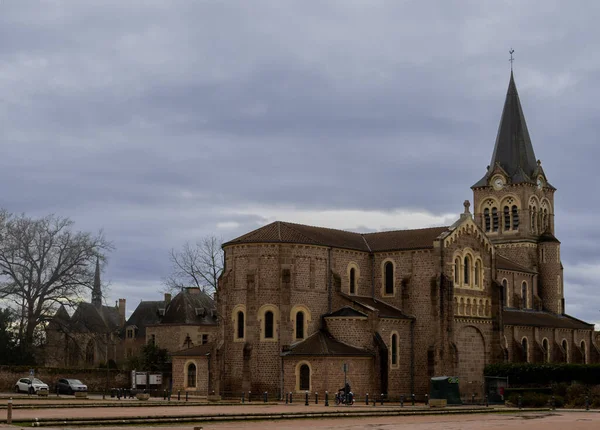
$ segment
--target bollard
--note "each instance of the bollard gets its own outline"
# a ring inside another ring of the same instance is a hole
[[[7,410],[7,416],[6,423],[8,424],[12,424],[12,415],[13,401],[12,397],[9,397],[8,401]]]
[[[167,389],[163,390],[163,400],[166,400],[167,398],[167,390],[165,390]]]
[[[374,394],[373,399],[373,405],[375,408],[376,404],[376,394]]]
[[[289,401],[290,399],[289,403],[292,404],[292,392],[290,392],[289,395]]]
[[[365,402],[365,403],[368,407],[369,403],[369,395],[370,394],[366,393]]]
[[[318,392],[315,392],[315,404],[318,404]]]
[[[552,410],[555,410],[555,396],[552,396],[551,399],[551,406]]]
[[[308,391],[306,391],[305,394],[305,406],[308,406],[309,405],[308,396]]]
[[[485,395],[485,406],[488,407],[489,407],[489,400],[488,395]]]
[[[266,390],[264,393],[264,403],[267,403],[268,396],[268,392]]]
[[[412,394],[411,395],[412,406],[415,406],[415,397],[414,393]]]
[[[251,391],[248,391],[248,401],[250,404],[251,400]]]
[[[245,392],[242,392],[242,399],[241,397],[242,403],[245,403]]]
[[[404,395],[401,395],[400,398],[400,404],[402,408],[404,405]]]
[[[172,392],[170,390],[168,390],[167,395],[168,395],[167,399],[170,403],[171,400],[171,398]]]
[[[287,406],[289,398],[288,397],[288,393],[286,393],[285,398],[285,403]]]
[[[177,399],[179,402],[181,399],[181,392],[182,391],[178,390]]]
[[[119,388],[117,391],[117,399],[120,400],[121,398],[121,392]]]
[[[185,400],[187,403],[188,399],[188,396],[189,394],[186,390],[185,396]]]
[[[471,401],[472,399],[472,404],[476,403],[475,402],[475,393],[473,393],[472,396]]]
[[[380,398],[380,403],[383,407],[384,399],[384,395],[385,394],[381,393]]]
[[[325,391],[325,406],[327,406],[328,408],[329,404],[328,395],[328,391]]]
[[[588,412],[590,408],[590,406],[589,397],[587,396],[585,396],[585,408]]]
[[[518,398],[518,408],[521,409],[522,409],[522,396],[519,395]]]
[[[429,405],[429,401],[428,401],[429,399],[428,394],[425,394],[425,405]]]

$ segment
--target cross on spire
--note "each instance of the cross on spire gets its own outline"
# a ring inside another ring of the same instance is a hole
[[[515,52],[514,49],[511,48],[509,51],[510,57],[509,62],[510,60],[511,66],[511,73],[513,69],[513,64],[514,60],[513,53]]]

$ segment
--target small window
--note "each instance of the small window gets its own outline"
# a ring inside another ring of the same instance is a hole
[[[548,339],[544,338],[542,344],[544,351],[544,361],[547,363],[551,362],[550,361],[550,357],[549,344]]]
[[[191,363],[188,365],[187,374],[187,386],[191,388],[197,387],[196,386],[196,368],[195,364]]]
[[[454,280],[455,286],[459,286],[460,284],[460,259],[458,258],[455,259],[454,270]]]
[[[392,365],[397,365],[398,363],[398,336],[395,334],[392,335],[391,344],[391,359]]]
[[[465,256],[464,259],[464,274],[463,281],[465,285],[470,285],[470,280],[471,264],[471,260],[469,256]]]
[[[304,312],[299,311],[296,315],[296,336],[295,334],[296,339],[304,339],[304,320],[305,320],[304,316]]]
[[[300,373],[299,389],[302,391],[306,391],[310,390],[310,369],[308,365],[306,364],[302,364],[304,365],[301,365],[299,373]]]
[[[237,338],[239,339],[243,339],[244,337],[244,333],[245,329],[244,324],[244,312],[242,311],[238,311],[237,316]]]
[[[148,343],[154,346],[156,345],[156,335],[151,333],[150,338]]]
[[[505,231],[509,231],[511,227],[510,210],[508,206],[505,206],[504,209],[504,229]]]
[[[528,343],[527,338],[523,338],[522,342],[523,354],[523,358],[524,362],[529,362],[529,358]]]
[[[580,344],[581,354],[582,352],[582,358],[583,364],[588,364],[587,361],[587,357],[586,344],[584,340],[582,340]]]
[[[264,315],[264,335],[265,339],[273,339],[274,335],[274,316],[272,311],[267,311]]]
[[[506,279],[505,279],[502,281],[503,291],[504,300],[505,300],[504,306],[509,306],[509,298],[508,283]]]
[[[484,211],[484,217],[485,231],[488,232],[490,231],[491,227],[490,215],[490,211],[487,207]]]
[[[514,230],[518,230],[519,226],[519,218],[518,209],[516,205],[513,205],[512,208],[512,229]]]
[[[536,212],[536,208],[534,207],[530,207],[531,217],[531,230],[534,235],[537,231],[536,224],[536,219],[537,217]]]
[[[202,334],[202,344],[207,344],[208,342],[208,334]]]
[[[392,263],[388,261],[389,262],[386,262],[384,267],[385,275],[385,294],[388,295],[393,295],[394,291],[393,280],[394,282],[394,268]]]
[[[568,359],[569,354],[568,353],[568,343],[566,339],[563,339],[562,342],[562,347],[564,351],[564,361],[566,364],[569,360]]]
[[[480,280],[481,274],[481,262],[478,260],[475,265],[474,283],[476,288],[479,288],[481,283],[481,278]]]
[[[356,287],[355,282],[355,268],[351,268],[350,271],[350,286],[349,290],[350,294],[355,294]]]
[[[86,350],[86,362],[89,366],[94,364],[95,354],[95,346],[92,340],[90,340],[87,345]]]
[[[527,283],[524,281],[522,284],[522,308],[525,309],[527,308],[528,300],[527,287]]]

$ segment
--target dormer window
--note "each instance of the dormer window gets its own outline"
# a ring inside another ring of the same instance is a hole
[[[164,316],[165,314],[165,309],[163,308],[159,308],[158,311],[158,315],[160,316]]]
[[[126,331],[126,337],[127,339],[131,339],[135,338],[135,328],[133,327],[128,327]]]
[[[198,316],[202,317],[206,315],[206,309],[203,307],[198,307],[200,308],[195,308],[196,317],[197,316]]]

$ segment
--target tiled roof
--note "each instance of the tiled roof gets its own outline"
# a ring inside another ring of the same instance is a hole
[[[196,325],[217,325],[217,320],[215,310],[216,309],[214,300],[205,293],[197,289],[188,288],[182,291],[173,298],[167,307],[165,314],[160,323],[161,324]],[[204,315],[197,313],[195,309],[204,309]],[[214,313],[211,315],[211,310]]]
[[[369,351],[354,347],[338,341],[331,336],[328,332],[322,330],[315,333],[303,341],[291,347],[289,351],[283,353],[283,355],[290,356],[371,356],[374,354]]]
[[[100,310],[94,305],[86,302],[83,302],[78,304],[77,308],[71,320],[71,326],[74,331],[83,332],[93,332],[102,333],[111,332],[119,328],[120,317],[118,311],[115,307],[102,306]]]
[[[366,252],[373,251],[379,251],[432,248],[434,240],[442,233],[447,230],[447,227],[439,227],[410,230],[402,230],[364,234],[320,227],[276,221],[230,241],[222,246],[246,243],[294,243],[325,246],[357,250]]]
[[[344,307],[332,313],[325,315],[326,319],[328,317],[367,317],[367,315],[352,308],[347,306]]]
[[[137,337],[145,338],[146,326],[159,323],[161,319],[159,313],[159,309],[165,309],[165,301],[143,301],[138,304],[135,310],[126,322],[126,326],[137,326]]]
[[[212,349],[212,344],[203,344],[205,345],[200,345],[192,347],[193,348],[186,349],[172,353],[170,354],[173,356],[191,356],[198,357],[205,356],[211,353]]]
[[[496,260],[496,268],[502,270],[507,270],[534,274],[538,272],[536,272],[521,265],[500,255],[497,255]]]
[[[538,238],[538,242],[555,242],[560,243],[560,242],[553,234],[548,231],[546,231]]]
[[[362,307],[371,311],[376,310],[379,312],[379,317],[384,318],[409,319],[414,319],[414,317],[409,316],[405,314],[399,309],[384,302],[367,296],[352,296],[341,293],[345,298]]]
[[[521,326],[533,326],[559,328],[578,329],[584,329],[588,330],[593,328],[594,324],[589,324],[568,315],[560,315],[542,311],[526,310],[517,310],[507,309],[503,311],[503,321],[504,325]]]

